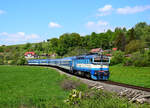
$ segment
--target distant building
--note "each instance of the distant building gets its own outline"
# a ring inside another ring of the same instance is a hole
[[[104,54],[107,56],[111,57],[113,55],[111,54]]]
[[[144,48],[144,50],[150,50],[149,48]]]
[[[117,51],[117,48],[112,48],[112,51]]]
[[[36,55],[35,52],[27,52],[24,54],[25,58],[35,58]]]
[[[112,56],[111,52],[112,54],[112,50],[108,49],[106,50],[104,50],[104,55],[111,57]]]
[[[5,53],[0,53],[0,55],[3,55]]]
[[[41,57],[48,57],[50,55],[46,53],[44,53],[39,56]]]
[[[92,53],[99,53],[103,52],[102,48],[96,48],[94,49],[93,49],[89,52]]]
[[[56,57],[56,54],[55,53],[50,56],[52,57]]]

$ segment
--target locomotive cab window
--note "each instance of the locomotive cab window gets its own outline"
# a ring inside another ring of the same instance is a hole
[[[94,63],[98,63],[107,64],[109,63],[109,58],[103,57],[104,58],[99,57],[95,57],[97,58],[94,58]]]
[[[104,58],[103,57],[102,62],[106,62],[104,63],[109,62],[109,58]]]
[[[101,61],[100,57],[96,57],[95,59],[94,57],[94,62],[101,62]]]

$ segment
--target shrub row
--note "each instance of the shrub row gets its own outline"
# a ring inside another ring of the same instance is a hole
[[[24,57],[20,57],[12,60],[7,60],[3,58],[5,57],[0,57],[0,65],[23,65],[27,63],[27,61]]]
[[[133,65],[134,66],[140,67],[144,66],[142,67],[150,66],[150,52],[146,52],[142,54],[143,53],[138,52],[134,52],[136,53],[133,53],[131,57],[125,58],[123,63],[125,67],[126,66],[130,66]]]
[[[123,52],[119,51],[115,51],[117,52],[113,52],[113,54],[110,65],[115,65],[116,64],[123,63],[125,67],[126,66],[135,66],[140,67],[145,66],[143,67],[150,66],[150,51],[141,52],[137,52],[133,53],[130,57],[125,57]]]

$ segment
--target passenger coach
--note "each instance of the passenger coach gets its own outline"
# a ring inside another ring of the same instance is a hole
[[[28,64],[31,65],[46,65],[59,67],[65,69],[74,74],[76,74],[90,78],[96,80],[108,80],[109,76],[109,67],[110,59],[108,57],[101,55],[97,55],[97,54],[95,55],[85,55],[70,57],[68,57],[60,59],[38,59],[28,60]]]

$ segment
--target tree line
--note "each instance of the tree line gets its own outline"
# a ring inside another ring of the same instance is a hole
[[[37,55],[46,54],[52,55],[50,54],[56,54],[58,58],[59,57],[71,56],[83,54],[88,53],[91,49],[95,48],[110,49],[114,48],[114,47],[123,52],[126,54],[131,54],[138,51],[142,51],[145,48],[149,48],[150,46],[150,25],[149,25],[145,22],[139,22],[133,27],[127,30],[125,27],[123,28],[116,27],[114,31],[110,30],[106,30],[108,31],[102,33],[98,33],[92,32],[90,35],[82,36],[80,34],[76,33],[67,33],[63,34],[58,38],[54,38],[48,39],[45,41],[38,43],[29,43],[22,45],[0,46],[0,56],[1,60],[4,59],[4,61],[7,61],[15,59],[14,61],[18,59],[19,59],[19,57],[23,56],[25,52],[30,51],[34,51]]]
[[[47,40],[49,44],[49,51],[56,53],[60,56],[64,56],[66,54],[71,52],[75,50],[80,52],[80,50],[84,48],[85,52],[91,50],[89,49],[98,48],[107,49],[111,49],[115,47],[124,52],[127,54],[130,53],[135,52],[144,48],[146,48],[150,47],[150,25],[149,25],[144,22],[141,22],[137,24],[132,28],[128,30],[124,27],[125,28],[120,28],[116,27],[114,31],[108,30],[104,33],[97,33],[93,32],[89,35],[83,36],[81,36],[77,33],[66,33],[62,35],[58,38],[54,38],[50,39]]]

